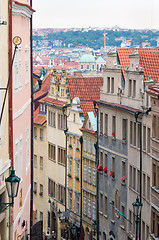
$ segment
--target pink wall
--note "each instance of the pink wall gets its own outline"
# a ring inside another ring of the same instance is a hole
[[[13,239],[15,239],[15,235],[21,235],[25,228],[22,228],[21,225],[23,220],[27,221],[27,228],[29,233],[30,225],[30,186],[31,182],[30,175],[30,165],[26,173],[26,130],[29,126],[29,137],[30,135],[29,143],[29,147],[30,151],[31,135],[31,106],[30,102],[31,98],[31,85],[30,70],[29,73],[29,82],[26,86],[25,81],[25,46],[27,45],[29,48],[29,69],[30,67],[30,18],[18,15],[13,14],[12,35],[13,37],[19,35],[22,39],[21,49],[22,77],[22,87],[15,90],[13,81],[13,147],[14,165],[15,167],[15,162],[16,156],[15,158],[16,150],[15,146],[17,139],[18,141],[22,135],[22,152],[23,166],[21,170],[22,177],[22,181],[19,188],[18,196],[15,200],[14,208],[13,213]],[[22,188],[22,206],[20,209],[20,191]],[[26,0],[21,0],[20,3],[30,4],[30,1]],[[18,160],[20,166],[20,150],[18,150]],[[30,161],[30,154],[29,156],[29,163]],[[22,5],[19,9],[23,8]],[[15,74],[13,70],[13,75]],[[18,172],[20,168],[16,171]],[[14,8],[13,11],[14,14]],[[14,76],[13,77],[14,82]]]

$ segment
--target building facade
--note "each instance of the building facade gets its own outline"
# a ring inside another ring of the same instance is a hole
[[[15,201],[13,212],[13,239],[22,238],[30,232],[30,201],[31,179],[30,177],[31,173],[31,62],[30,58],[31,54],[31,48],[30,50],[31,43],[30,39],[31,33],[30,25],[31,17],[34,12],[30,5],[30,1],[25,0],[17,1],[12,1],[12,34],[13,38],[19,36],[22,40],[21,44],[18,46],[15,57],[13,68],[13,87],[12,85],[13,93],[13,152],[14,160],[13,162],[17,177],[18,175],[21,179],[18,195]],[[15,46],[13,44],[13,52]]]
[[[7,96],[5,103],[4,110],[1,121],[0,126],[0,202],[9,202],[8,196],[5,185],[5,180],[9,175],[9,168],[11,164],[9,153],[9,114],[8,108],[9,110],[9,105],[8,100],[9,102],[8,93]],[[9,52],[9,38],[8,40],[9,32],[9,13],[8,11],[9,1],[0,1],[0,21],[6,21],[8,25],[1,25],[1,22],[0,25],[0,88],[6,88],[8,79],[9,65],[8,50]],[[0,210],[0,239],[10,239],[10,235],[9,228],[7,228],[7,223],[10,222],[9,213],[9,209],[6,210],[2,212]],[[4,100],[5,91],[4,90],[0,90],[0,113],[1,113]],[[0,209],[2,206],[1,204]]]

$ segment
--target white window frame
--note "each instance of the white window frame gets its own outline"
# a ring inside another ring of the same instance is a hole
[[[88,151],[87,150],[87,138],[88,137],[84,136],[84,152]]]
[[[96,218],[96,203],[94,201],[92,204],[92,219],[95,220]]]
[[[91,167],[89,165],[88,170],[88,183],[91,184]]]
[[[84,165],[84,181],[87,181],[87,165]]]
[[[88,153],[91,153],[91,138],[88,138]]]
[[[95,187],[96,184],[96,170],[97,169],[93,168],[93,177],[92,182]]]
[[[84,211],[83,213],[86,217],[86,206],[87,202],[86,197],[84,197],[83,202],[83,207]]]
[[[91,201],[92,200],[88,199],[88,217],[91,218]]]

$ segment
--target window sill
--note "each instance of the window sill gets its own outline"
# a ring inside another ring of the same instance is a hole
[[[127,140],[122,140],[122,144],[126,144],[125,145],[127,144]]]
[[[56,160],[49,158],[48,157],[49,160],[56,163]]]
[[[40,166],[40,169],[43,170],[43,167]]]
[[[111,221],[114,225],[115,223],[115,221],[111,219]]]
[[[108,219],[108,216],[104,214],[103,216],[107,219]]]
[[[115,177],[111,177],[112,181],[115,181]]]
[[[126,182],[121,181],[121,185],[126,186]]]
[[[125,227],[122,225],[120,225],[120,228],[125,231]]]
[[[99,214],[103,215],[103,212],[99,211]]]
[[[159,193],[159,189],[156,188],[156,186],[152,186],[152,188],[155,192]]]

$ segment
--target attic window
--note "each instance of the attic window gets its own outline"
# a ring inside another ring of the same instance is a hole
[[[73,122],[75,122],[76,115],[74,113],[73,118]]]
[[[91,123],[89,121],[89,129],[91,129]]]
[[[61,89],[61,96],[64,96],[64,89]]]

